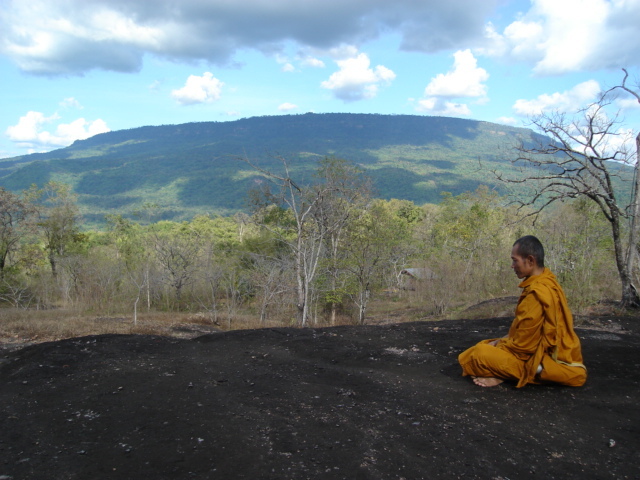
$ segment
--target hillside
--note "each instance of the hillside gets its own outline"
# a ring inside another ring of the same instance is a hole
[[[0,186],[17,191],[54,180],[71,184],[78,195],[86,221],[100,222],[106,213],[130,214],[147,202],[159,204],[163,218],[187,218],[196,213],[209,212],[228,214],[244,208],[247,191],[255,184],[256,174],[241,158],[246,156],[267,169],[276,169],[280,163],[276,157],[285,157],[301,179],[315,170],[317,160],[332,155],[361,165],[372,176],[378,197],[407,199],[420,204],[438,202],[442,191],[458,194],[484,184],[502,190],[487,168],[509,169],[510,148],[516,141],[532,139],[533,131],[471,120],[442,117],[347,114],[305,114],[250,118],[227,122],[208,122],[146,127],[104,133],[52,152],[0,160]]]
[[[636,403],[640,377],[637,359],[640,337],[638,317],[587,318],[578,330],[589,375],[585,387],[529,386],[517,390],[511,382],[483,390],[462,377],[456,355],[481,339],[500,336],[508,329],[509,319],[504,318],[307,329],[268,329],[215,333],[190,340],[141,335],[110,335],[76,338],[30,346],[0,357],[0,468],[1,479],[275,479],[523,479],[640,479],[638,460],[640,413]]]

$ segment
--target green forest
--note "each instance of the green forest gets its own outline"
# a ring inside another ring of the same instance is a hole
[[[304,114],[248,118],[227,122],[209,122],[147,127],[104,133],[55,151],[0,160],[0,186],[15,192],[27,189],[33,184],[41,187],[50,181],[69,184],[77,195],[77,201],[85,223],[93,227],[104,227],[106,215],[121,215],[132,220],[149,201],[157,205],[157,219],[178,221],[189,220],[199,214],[230,215],[247,210],[247,192],[261,179],[256,171],[247,165],[247,159],[268,170],[278,169],[283,157],[301,182],[309,181],[317,161],[327,156],[345,158],[367,171],[373,182],[372,188],[377,198],[409,200],[417,204],[438,203],[442,192],[458,194],[486,185],[502,194],[508,191],[490,172],[495,169],[517,173],[517,169],[509,162],[513,146],[520,142],[530,143],[537,137],[531,130],[457,118],[400,115],[328,114]]]
[[[171,314],[172,319],[183,318],[228,329],[273,326],[313,326],[368,322],[371,317],[408,311],[403,320],[450,317],[479,302],[518,294],[517,279],[510,268],[510,245],[523,234],[537,234],[546,245],[548,264],[562,282],[575,312],[584,312],[602,300],[620,297],[609,224],[593,203],[581,199],[565,202],[543,213],[535,224],[486,185],[457,195],[444,193],[439,204],[418,205],[408,200],[375,198],[371,194],[371,180],[363,169],[343,160],[327,157],[316,163],[315,182],[301,188],[290,178],[271,173],[248,197],[249,212],[227,216],[198,215],[188,221],[157,220],[158,207],[148,202],[135,219],[109,214],[105,228],[87,229],[79,212],[77,196],[68,185],[51,181],[41,188],[34,186],[18,194],[1,188],[2,220],[0,262],[0,300],[6,312],[0,334],[65,336],[77,333],[78,325],[68,326],[57,314],[96,326],[90,318],[119,318],[130,332],[145,332],[145,319]],[[34,322],[41,311],[44,321]],[[305,283],[301,298],[300,281]]]

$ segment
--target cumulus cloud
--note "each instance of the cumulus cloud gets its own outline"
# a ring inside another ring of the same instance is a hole
[[[329,79],[321,83],[322,88],[331,90],[336,97],[344,101],[355,101],[374,97],[378,94],[379,87],[388,85],[394,80],[396,76],[394,72],[386,67],[379,65],[374,68],[370,68],[371,63],[369,58],[365,53],[360,53],[355,56],[335,61],[340,69],[329,77]]]
[[[46,125],[54,123],[61,119],[57,114],[47,117],[41,112],[29,111],[26,115],[22,116],[16,125],[8,127],[5,133],[9,139],[25,147],[38,150],[47,150],[60,147],[68,146],[76,140],[82,140],[98,134],[110,131],[106,123],[100,119],[89,121],[83,118],[79,118],[67,124],[61,123],[57,125],[54,132],[43,129]]]
[[[486,86],[483,82],[487,81],[489,77],[487,71],[477,66],[477,61],[469,49],[462,51],[457,51],[454,55],[454,64],[452,69],[446,74],[438,74],[427,86],[425,90],[425,96],[435,96],[452,98],[461,97],[482,97],[486,96]]]
[[[499,0],[449,0],[445,2],[438,0],[348,0],[325,0],[321,2],[301,2],[297,0],[246,0],[242,2],[189,0],[174,1],[170,0],[131,0],[123,1],[105,0],[52,2],[48,0],[4,0],[0,15],[0,51],[11,58],[25,71],[48,74],[81,74],[92,69],[132,72],[140,69],[145,55],[150,54],[165,59],[188,62],[203,60],[218,64],[230,63],[236,51],[247,48],[273,52],[292,42],[302,47],[328,49],[343,44],[359,45],[389,32],[396,33],[401,39],[401,49],[431,53],[443,50],[463,48],[482,39],[484,34],[484,20],[495,8]]]
[[[593,70],[607,68],[618,68],[622,65],[631,65],[640,63],[640,36],[638,32],[637,20],[640,16],[640,1],[609,0],[532,0],[532,8],[520,18],[507,26],[501,34],[490,28],[486,35],[492,44],[482,51],[487,54],[510,56],[514,60],[534,63],[534,72],[545,75],[558,74],[581,70]]]
[[[598,82],[594,80],[590,80],[579,84],[567,91],[540,95],[536,98],[531,100],[521,99],[517,100],[513,106],[514,112],[520,115],[527,116],[531,116],[538,115],[546,111],[550,111],[554,110],[566,112],[574,112],[593,101],[601,90]]]
[[[290,103],[284,103],[280,105],[279,104],[278,110],[283,112],[287,112],[298,108],[298,106],[294,104]]]
[[[211,72],[206,72],[201,76],[193,75],[189,76],[183,88],[173,90],[171,94],[173,98],[183,105],[189,105],[201,103],[212,103],[220,98],[222,89],[224,83],[215,78]]]
[[[487,103],[487,88],[485,84],[489,77],[487,71],[477,66],[477,60],[469,49],[461,51],[454,52],[454,62],[452,67],[447,73],[435,75],[425,89],[425,98],[419,101],[417,107],[417,111],[428,112],[439,115],[467,116],[472,113],[466,104],[451,101],[457,98],[476,98],[476,103]]]

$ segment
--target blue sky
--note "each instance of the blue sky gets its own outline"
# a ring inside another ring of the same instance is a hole
[[[640,84],[640,0],[311,0],[0,0],[0,158],[52,150],[101,132],[142,126],[204,121],[229,121],[250,116],[335,112],[453,116],[523,126],[538,112],[557,110],[569,112],[589,104],[601,89],[618,84],[627,68],[631,86]],[[626,129],[640,131],[640,109],[637,101],[617,102]]]

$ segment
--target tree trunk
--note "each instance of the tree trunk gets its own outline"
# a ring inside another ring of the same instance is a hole
[[[626,261],[621,272],[622,288],[622,302],[623,306],[627,306],[640,307],[640,297],[635,287],[632,282],[633,276],[633,270],[636,263],[638,238],[638,228],[637,223],[640,216],[640,133],[636,137],[636,164],[634,170],[634,177],[631,220],[628,249],[626,257]]]
[[[50,267],[51,265],[52,274],[54,278],[57,277],[57,271],[56,266],[57,266],[56,262],[55,255],[54,253],[50,252],[48,258],[49,256]]]

